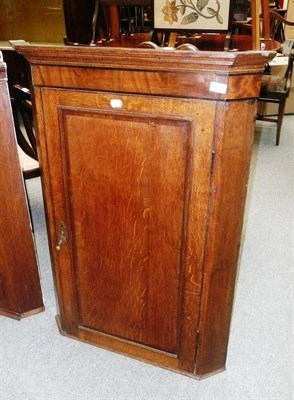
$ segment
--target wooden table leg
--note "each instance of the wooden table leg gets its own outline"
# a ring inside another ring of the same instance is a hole
[[[252,26],[252,46],[253,50],[260,50],[260,23],[259,18],[260,8],[260,4],[259,0],[252,0],[251,3]]]
[[[270,38],[270,32],[269,13],[269,1],[267,0],[261,0],[262,9],[263,23],[263,37],[265,40],[269,40]]]

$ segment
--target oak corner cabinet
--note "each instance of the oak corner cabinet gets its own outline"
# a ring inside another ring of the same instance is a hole
[[[0,51],[0,171],[0,315],[8,316],[17,319],[23,318],[44,310],[36,255],[23,179],[18,156],[15,132],[7,81],[6,65],[2,60],[2,56]]]
[[[58,319],[61,331],[66,335],[197,378],[224,370],[226,357],[239,248],[256,110],[262,70],[274,53],[249,52],[245,53],[171,51],[150,49],[33,46],[29,44],[15,48],[31,62],[43,185],[56,289],[59,304]]]

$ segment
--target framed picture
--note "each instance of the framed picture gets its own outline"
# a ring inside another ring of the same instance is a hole
[[[234,0],[154,0],[153,4],[154,16],[154,29],[166,31],[189,31],[212,32],[224,32],[229,30],[232,18],[231,18]]]

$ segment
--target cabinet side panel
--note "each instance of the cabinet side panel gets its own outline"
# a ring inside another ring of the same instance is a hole
[[[42,310],[43,305],[37,263],[32,233],[30,223],[22,175],[18,157],[12,114],[7,85],[5,81],[0,82],[0,113],[1,117],[0,136],[0,205],[0,312],[16,317],[21,317],[26,314]]]
[[[206,246],[206,257],[201,305],[200,337],[200,346],[197,358],[196,375],[204,375],[225,368],[230,323],[234,292],[245,202],[254,129],[254,119],[256,108],[256,103],[252,101],[241,102],[219,103],[215,128],[215,159],[211,187],[210,214],[208,224],[208,232]]]

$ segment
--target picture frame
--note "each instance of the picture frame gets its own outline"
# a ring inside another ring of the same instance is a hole
[[[212,32],[228,32],[230,29],[232,21],[233,9],[234,0],[153,0],[153,11],[154,29],[160,31],[171,31]]]

